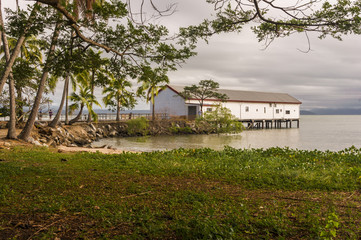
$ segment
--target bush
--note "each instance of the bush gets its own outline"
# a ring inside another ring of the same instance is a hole
[[[149,134],[149,122],[146,118],[142,117],[141,118],[133,119],[128,121],[127,124],[128,125],[127,130],[127,134],[132,136],[139,135],[144,136],[148,134]]]
[[[219,133],[234,133],[241,132],[244,128],[243,124],[240,122],[236,120],[235,116],[232,115],[230,110],[227,108],[220,105],[218,105],[214,111],[204,113],[204,118],[203,116],[204,121],[208,122],[211,127],[212,127],[214,132]]]
[[[177,126],[173,124],[172,125],[172,126],[168,128],[171,133],[174,134],[189,134],[193,133],[192,128],[188,126],[184,126],[184,127]]]

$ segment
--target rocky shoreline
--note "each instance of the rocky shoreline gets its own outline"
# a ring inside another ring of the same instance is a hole
[[[92,142],[103,138],[116,137],[121,137],[142,136],[144,133],[129,133],[128,128],[128,124],[125,120],[124,122],[114,122],[84,123],[79,123],[72,125],[61,125],[55,128],[48,127],[45,123],[37,123],[34,133],[32,135],[31,143],[35,145],[56,147],[61,145],[69,147],[90,147]],[[197,124],[193,121],[179,120],[162,120],[153,122],[149,120],[149,127],[146,135],[153,135],[151,136],[162,135],[198,134],[207,134],[212,133],[206,125],[207,124]]]

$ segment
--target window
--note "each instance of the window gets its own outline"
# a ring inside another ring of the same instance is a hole
[[[256,112],[258,112],[258,109],[256,109]]]
[[[247,105],[245,108],[245,112],[249,112],[249,107]]]
[[[279,114],[279,109],[276,109],[276,114]]]
[[[269,107],[272,107],[272,103],[269,103]]]
[[[280,109],[280,112],[282,112],[282,109]]]
[[[266,113],[266,107],[264,107],[264,113]]]
[[[286,110],[285,113],[286,114],[290,114],[290,110]]]
[[[278,104],[274,103],[274,107],[277,107],[277,105]]]
[[[208,112],[212,112],[212,108],[207,108],[206,111]]]

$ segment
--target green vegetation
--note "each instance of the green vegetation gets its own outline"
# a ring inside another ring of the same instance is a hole
[[[236,133],[240,132],[245,129],[244,128],[242,123],[238,121],[236,117],[230,113],[232,112],[227,108],[220,105],[217,105],[214,110],[205,113],[203,118],[202,118],[197,121],[206,121],[210,126],[214,132],[219,133]]]
[[[139,135],[141,136],[145,136],[149,134],[149,122],[146,118],[142,117],[140,118],[132,119],[128,121],[127,122],[128,128],[127,126],[127,131],[128,135],[133,136]]]
[[[99,239],[358,239],[361,233],[361,203],[359,190],[359,181],[361,174],[361,150],[353,147],[339,152],[305,151],[282,148],[239,150],[227,147],[222,151],[214,151],[210,149],[181,149],[165,152],[137,153],[126,153],[119,155],[110,155],[83,153],[70,154],[54,153],[42,148],[19,148],[9,150],[0,150],[0,234],[3,238],[36,239],[72,238]]]
[[[169,127],[169,131],[173,134],[191,134],[193,133],[192,128],[188,126],[183,126],[185,127],[178,126],[174,124],[173,123],[171,127]]]

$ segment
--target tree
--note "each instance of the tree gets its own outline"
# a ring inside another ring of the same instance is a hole
[[[120,58],[121,63],[127,66],[137,66],[137,73],[141,72],[141,66],[151,63],[156,66],[160,66],[163,68],[174,69],[186,59],[195,54],[192,50],[194,49],[194,45],[183,45],[175,46],[169,42],[168,30],[165,27],[151,24],[143,25],[133,24],[129,18],[126,18],[128,14],[126,4],[119,0],[92,2],[92,20],[77,20],[74,16],[68,9],[74,9],[72,3],[64,1],[48,0],[37,1],[42,2],[54,8],[66,18],[66,21],[62,21],[61,30],[71,28],[76,33],[75,37],[78,41],[77,47],[83,49],[84,51],[90,47],[101,49],[113,54],[113,58]],[[24,129],[19,137],[25,140],[29,139],[30,133],[35,120],[34,113],[38,110],[38,106],[34,104],[32,111]],[[36,98],[39,99],[43,93],[44,89],[43,84],[49,72],[49,65],[45,63],[42,76]],[[51,60],[54,61],[53,57],[47,58],[47,62]],[[111,20],[113,24],[108,24]]]
[[[134,108],[136,101],[135,97],[133,93],[126,89],[127,88],[131,87],[131,83],[124,78],[116,78],[112,77],[111,82],[110,82],[108,87],[107,87],[103,90],[103,94],[107,95],[103,98],[103,102],[112,109],[116,108],[116,121],[120,121],[120,110],[125,108],[130,109]]]
[[[37,79],[39,76],[40,72],[38,68],[42,63],[42,54],[41,50],[45,45],[44,41],[38,39],[34,36],[29,36],[24,42],[21,48],[21,51],[18,58],[17,57],[15,61],[12,70],[12,75],[13,75],[16,93],[16,118],[17,122],[23,121],[24,115],[23,109],[28,101],[24,97],[25,92],[30,88],[34,90],[38,88],[37,83]],[[13,50],[16,44],[16,39],[10,36],[7,39],[10,52]],[[4,53],[4,51],[0,49],[0,53]],[[5,63],[7,61],[4,59]]]
[[[86,105],[87,108],[89,113],[96,122],[97,120],[97,115],[94,111],[92,107],[93,104],[100,106],[100,105],[94,96],[91,92],[91,88],[88,86],[79,85],[79,93],[73,92],[70,98],[74,103],[69,106],[71,114],[75,110],[79,109],[78,115],[74,118],[75,119],[70,120],[69,124],[72,124],[76,122],[81,118],[83,110]]]
[[[199,37],[207,40],[210,36],[224,32],[240,32],[246,24],[250,24],[259,41],[265,41],[266,47],[276,38],[288,36],[293,33],[305,33],[308,39],[307,32],[318,32],[321,39],[328,35],[336,38],[341,39],[342,34],[361,34],[361,1],[338,0],[333,4],[325,0],[317,0],[289,1],[260,0],[208,0],[206,1],[214,6],[215,18],[210,20],[208,19],[196,26],[190,26],[181,30],[181,34],[185,37],[184,41],[196,41]]]
[[[203,116],[203,107],[204,101],[205,99],[209,99],[217,101],[223,101],[229,98],[226,94],[217,93],[217,89],[219,88],[219,83],[216,82],[212,80],[201,80],[198,85],[194,85],[184,87],[184,91],[180,93],[186,100],[196,100],[199,102],[200,108],[201,116]]]
[[[44,66],[42,75],[40,80],[38,89],[32,109],[27,122],[25,126],[18,137],[23,140],[28,141],[37,116],[42,97],[43,91],[44,93],[45,86],[52,62],[54,58],[54,54],[60,32],[61,23],[61,19],[59,16],[59,18],[55,25],[53,34],[49,51],[48,52],[46,61]]]
[[[150,66],[144,66],[142,75],[139,77],[138,82],[143,84],[142,85],[142,86],[138,88],[138,96],[145,96],[147,103],[151,102],[152,106],[152,119],[154,122],[155,118],[155,96],[157,96],[160,90],[164,89],[169,82],[168,76],[165,74],[167,73],[165,69],[159,68],[152,69]]]

